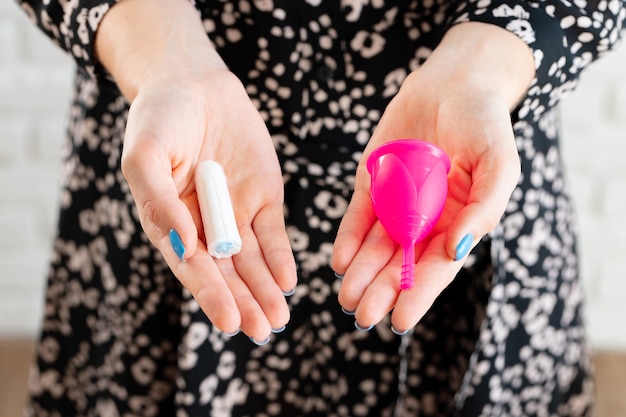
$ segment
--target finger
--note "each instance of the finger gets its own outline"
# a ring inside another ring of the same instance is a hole
[[[334,244],[331,265],[334,271],[340,275],[344,275],[348,267],[352,262],[372,226],[376,222],[376,217],[370,200],[369,187],[356,189],[340,225]]]
[[[297,281],[296,264],[284,223],[284,217],[282,208],[282,204],[276,204],[276,206],[263,209],[258,213],[253,222],[252,226],[262,253],[264,259],[275,282],[284,293],[289,293],[295,288]]]
[[[470,189],[465,205],[458,213],[448,227],[445,245],[445,250],[450,258],[456,260],[463,259],[482,236],[492,231],[499,222],[511,195],[519,179],[520,171],[519,160],[516,153],[508,158],[498,158],[494,161],[481,161],[479,166],[471,175],[458,169],[451,173],[449,180],[450,188],[449,195],[463,194],[463,189]]]
[[[415,266],[415,282],[412,288],[401,291],[397,299],[391,318],[393,327],[399,332],[403,332],[415,326],[426,313],[440,294],[452,281],[461,267],[461,263],[451,261],[443,249],[445,236],[441,234],[434,237]]]
[[[166,260],[183,286],[189,290],[210,321],[219,329],[228,333],[235,333],[241,326],[241,318],[240,309],[230,288],[226,283],[220,270],[214,260],[208,253],[202,244],[194,257],[182,262],[173,252],[165,254]]]
[[[368,328],[380,322],[393,308],[400,292],[401,266],[402,255],[400,250],[397,250],[393,258],[378,274],[376,278],[367,288],[360,300],[355,313],[355,319],[361,328]]]
[[[354,258],[345,271],[338,297],[339,302],[345,310],[350,312],[355,311],[360,304],[360,300],[379,273],[387,264],[392,257],[397,246],[388,235],[380,223],[376,222],[372,227],[360,248]]]
[[[246,284],[234,265],[234,258],[216,259],[215,262],[219,268],[220,272],[229,288],[236,303],[236,307],[241,317],[240,328],[242,332],[258,343],[267,340],[271,332],[271,325],[257,299]]]
[[[131,148],[124,152],[122,159],[122,171],[127,181],[136,204],[142,228],[152,243],[164,254],[175,253],[179,259],[190,259],[196,251],[198,233],[190,211],[180,198],[179,192],[173,179],[171,163],[162,147],[155,140],[143,140],[141,151]],[[176,230],[176,236],[172,237],[181,241],[175,243],[170,237],[170,230]]]
[[[233,258],[236,270],[238,274],[243,280],[259,306],[262,313],[270,324],[272,329],[279,329],[286,325],[289,319],[290,312],[282,290],[278,285],[265,261],[262,251],[251,228],[245,228],[241,230],[243,243],[242,251]],[[243,321],[246,322],[245,316]]]

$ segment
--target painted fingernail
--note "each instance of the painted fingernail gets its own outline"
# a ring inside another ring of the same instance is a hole
[[[277,334],[283,332],[286,328],[286,326],[283,326],[279,328],[272,328],[271,331],[272,333]]]
[[[459,243],[456,248],[455,257],[455,261],[460,260],[465,257],[471,248],[472,243],[474,239],[473,233],[468,233],[463,237]]]
[[[258,341],[252,337],[249,337],[250,341],[257,345],[258,346],[262,346],[268,344],[270,340],[270,336],[267,337],[267,338],[261,341]]]
[[[283,295],[287,297],[290,296],[294,295],[295,293],[295,288],[290,289],[292,290],[286,292],[284,291],[283,290]]]
[[[355,311],[351,310],[348,310],[343,307],[341,307],[342,312],[347,315],[350,315],[351,316],[355,314]]]
[[[240,333],[240,329],[238,329],[233,332],[223,332],[224,334],[225,335],[229,337],[233,337],[238,334]]]
[[[336,272],[334,272],[335,277],[338,279],[343,279],[344,277],[344,275],[342,274],[340,274]]]
[[[178,232],[174,229],[169,230],[169,237],[171,245],[174,251],[179,258],[179,259],[184,261],[185,247]]]
[[[356,329],[360,331],[367,332],[371,330],[374,326],[375,325],[371,325],[367,327],[362,327],[364,326],[359,325],[359,323],[355,320],[354,324]]]
[[[409,330],[409,329],[402,331],[397,330],[392,324],[391,329],[391,331],[395,334],[399,336],[402,336],[408,334]]]

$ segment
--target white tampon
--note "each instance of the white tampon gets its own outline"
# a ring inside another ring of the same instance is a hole
[[[222,168],[217,162],[209,160],[198,164],[195,174],[196,187],[208,252],[215,258],[226,258],[236,254],[241,250],[242,242],[237,226],[224,172]]]

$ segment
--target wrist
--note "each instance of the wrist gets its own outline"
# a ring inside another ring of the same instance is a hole
[[[531,49],[522,40],[512,33],[495,25],[473,22],[457,24],[449,30],[423,66],[424,72],[431,72],[433,77],[443,82],[443,88],[461,88],[468,86],[499,96],[508,106],[512,110],[525,95],[535,75],[534,61]]]
[[[226,66],[215,50],[204,29],[198,11],[186,0],[125,0],[117,3],[104,17],[96,34],[94,49],[96,57],[105,68],[112,75],[125,97],[132,102],[138,92],[147,86],[169,79],[188,76],[200,76],[208,71],[227,70]]]

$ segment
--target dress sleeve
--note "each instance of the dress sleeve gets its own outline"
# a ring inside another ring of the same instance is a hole
[[[96,61],[94,57],[93,48],[94,37],[98,26],[104,15],[117,0],[18,0],[18,2],[33,22],[60,47],[73,56],[78,66],[83,68],[93,77],[96,72]]]
[[[460,3],[453,15],[452,24],[470,21],[494,24],[511,31],[529,45],[533,52],[536,70],[536,77],[525,101],[521,107],[522,117],[527,116],[529,112],[533,112],[533,119],[537,120],[546,109],[554,106],[564,94],[574,89],[577,84],[580,73],[593,61],[617,45],[621,39],[626,11],[624,0],[467,0]]]

